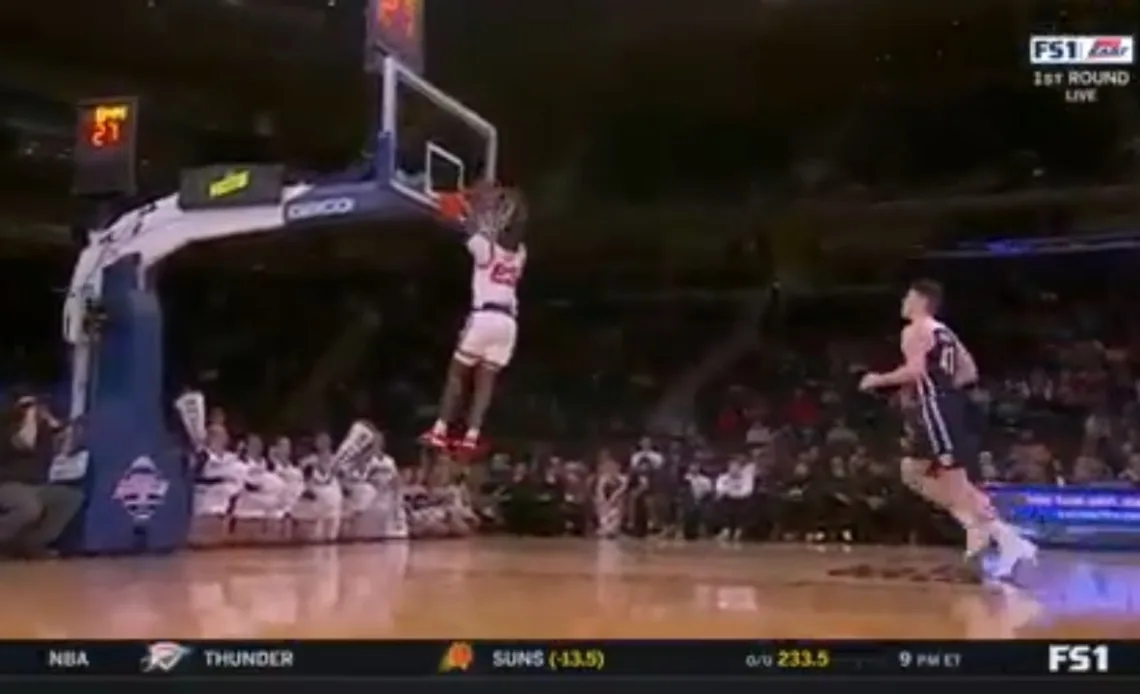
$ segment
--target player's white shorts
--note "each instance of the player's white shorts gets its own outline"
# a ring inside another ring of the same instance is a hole
[[[502,368],[508,365],[513,355],[517,338],[517,322],[513,316],[504,312],[487,310],[476,310],[471,313],[459,339],[459,343],[454,355],[455,360],[468,366],[482,363]]]

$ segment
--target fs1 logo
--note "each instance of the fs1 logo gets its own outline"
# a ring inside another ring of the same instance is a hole
[[[1097,645],[1083,644],[1050,644],[1048,648],[1048,670],[1052,673],[1072,673],[1077,674],[1108,673],[1110,668],[1109,663],[1109,646],[1102,644]]]
[[[1031,36],[1029,44],[1030,65],[1049,66],[1131,65],[1134,61],[1134,40],[1132,36]]]

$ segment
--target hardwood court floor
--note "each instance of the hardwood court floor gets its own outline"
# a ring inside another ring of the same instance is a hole
[[[954,550],[899,548],[821,548],[798,545],[748,545],[724,548],[714,543],[614,542],[569,539],[529,540],[506,538],[257,550],[228,550],[167,556],[0,564],[0,638],[381,638],[704,638],[1014,638],[1018,637],[1133,638],[1140,636],[1140,555],[1045,552],[1027,590],[983,588],[956,582]]]

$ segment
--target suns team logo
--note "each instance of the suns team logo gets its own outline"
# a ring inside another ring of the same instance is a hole
[[[439,669],[441,673],[460,671],[467,671],[474,661],[474,653],[472,645],[466,642],[453,642],[448,648],[440,662]]]

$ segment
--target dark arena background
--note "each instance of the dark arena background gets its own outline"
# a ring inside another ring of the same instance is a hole
[[[0,678],[63,687],[113,680],[348,686],[566,688],[615,683],[832,688],[860,679],[1033,679],[1044,690],[1139,677],[1140,595],[1140,96],[1133,71],[1139,10],[1133,2],[1093,1],[712,0],[699,6],[655,0],[120,0],[45,0],[0,7],[0,393],[5,411],[0,470]],[[1006,545],[979,550],[983,570],[962,559],[968,526],[912,492],[901,476],[907,398],[859,389],[863,376],[899,365],[899,303],[918,277],[942,283],[945,320],[974,355],[981,375],[966,393],[973,444],[967,463],[1017,545],[1040,550],[1005,573]],[[527,198],[527,263],[519,291],[517,352],[499,379],[479,448],[463,454],[420,446],[474,299],[455,194],[498,182],[518,187]]]

